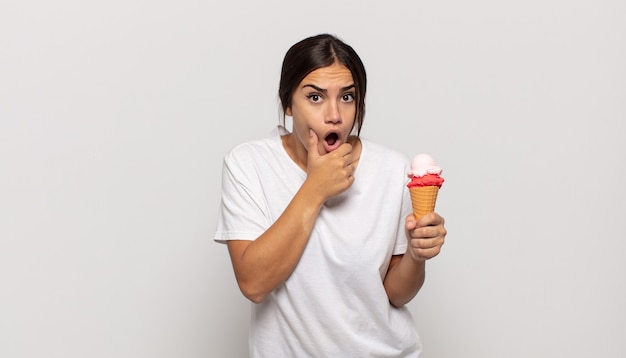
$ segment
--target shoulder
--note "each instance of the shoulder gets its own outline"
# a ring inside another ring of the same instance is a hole
[[[249,141],[240,144],[231,149],[229,153],[225,157],[225,162],[238,162],[243,161],[258,160],[265,157],[274,158],[276,157],[276,153],[281,149],[280,136],[274,129],[268,136],[262,138]]]
[[[223,169],[226,174],[235,177],[237,181],[260,182],[266,180],[276,180],[287,173],[294,171],[294,164],[286,153],[282,144],[281,137],[281,133],[274,130],[271,134],[263,138],[253,140],[242,143],[236,146],[224,157],[223,164]]]

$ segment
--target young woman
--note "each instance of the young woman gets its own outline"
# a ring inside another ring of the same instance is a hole
[[[290,133],[282,126],[270,137],[237,146],[224,160],[222,198],[215,241],[227,243],[236,278],[242,293],[253,302],[250,335],[250,356],[255,357],[420,357],[421,345],[413,320],[405,304],[415,296],[424,282],[425,261],[439,254],[446,232],[443,218],[434,212],[416,222],[412,214],[409,194],[405,184],[410,162],[406,156],[359,137],[365,111],[366,73],[360,58],[352,48],[334,36],[324,34],[305,39],[291,47],[284,58],[278,94],[285,114],[293,118],[293,127]]]

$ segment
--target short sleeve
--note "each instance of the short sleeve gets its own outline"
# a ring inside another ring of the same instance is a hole
[[[401,197],[400,202],[401,207],[399,216],[397,233],[396,242],[393,251],[393,255],[400,255],[405,254],[408,244],[405,229],[406,216],[412,213],[412,207],[409,190],[403,185],[401,190],[400,197]],[[404,172],[406,173],[408,171],[408,167],[406,167]]]
[[[219,243],[225,243],[230,240],[256,240],[271,224],[267,212],[267,200],[263,194],[258,175],[253,171],[242,169],[252,167],[249,162],[254,159],[245,155],[236,155],[231,152],[224,160],[222,175],[222,196],[218,211],[217,227],[215,237],[215,241]]]

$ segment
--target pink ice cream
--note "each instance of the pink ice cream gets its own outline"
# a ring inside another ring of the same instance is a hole
[[[418,154],[412,159],[411,168],[407,175],[411,180],[406,186],[410,188],[416,187],[433,186],[441,187],[445,179],[441,177],[442,169],[438,167],[431,156],[427,154]]]

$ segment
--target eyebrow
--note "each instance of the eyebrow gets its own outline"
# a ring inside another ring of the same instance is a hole
[[[320,92],[326,93],[329,91],[326,89],[324,89],[317,86],[313,84],[306,84],[302,86],[303,88],[306,87],[310,87]],[[350,89],[355,88],[355,84],[352,84],[341,88],[340,92],[346,91]]]

